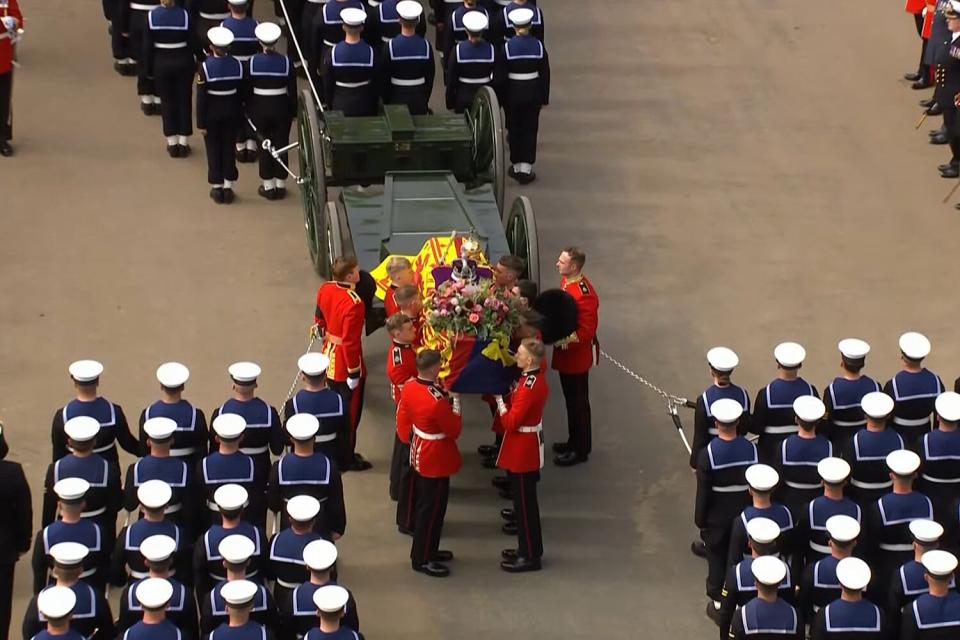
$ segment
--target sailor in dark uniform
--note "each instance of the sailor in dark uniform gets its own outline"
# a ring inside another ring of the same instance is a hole
[[[851,467],[850,496],[863,507],[875,503],[878,498],[887,493],[892,485],[886,461],[886,457],[890,452],[904,448],[904,441],[897,432],[887,426],[887,420],[894,409],[894,403],[891,397],[882,392],[871,392],[864,396],[861,404],[867,419],[867,426],[859,431],[848,445],[843,455]]]
[[[798,431],[793,410],[793,402],[799,397],[808,395],[819,397],[816,388],[800,376],[799,372],[806,355],[805,349],[799,344],[792,342],[778,344],[774,351],[779,376],[758,392],[755,403],[751,431],[759,436],[757,443],[760,460],[766,463],[777,460],[781,443],[788,436]]]
[[[889,582],[886,604],[892,620],[899,627],[901,611],[918,597],[928,592],[928,585],[925,579],[925,573],[921,560],[926,552],[939,548],[944,529],[939,523],[931,520],[917,519],[909,523],[910,532],[913,537],[913,559],[900,566]],[[955,579],[951,578],[949,588],[954,591],[956,587]]]
[[[230,30],[234,34],[234,39],[230,46],[230,54],[244,65],[246,72],[249,68],[249,62],[259,50],[259,46],[255,31],[258,21],[250,15],[247,0],[228,0],[230,16],[222,22],[221,26]],[[236,140],[236,158],[238,162],[247,163],[255,162],[257,158],[258,148],[254,133],[246,119],[242,119]],[[246,102],[246,94],[243,101]]]
[[[167,618],[184,633],[184,640],[196,640],[198,636],[198,618],[196,602],[193,591],[190,587],[184,585],[180,577],[174,577],[173,565],[178,544],[173,538],[163,535],[153,535],[142,541],[139,549],[148,570],[147,578],[132,583],[120,593],[117,630],[120,635],[139,621],[142,617],[142,608],[136,593],[144,580],[161,578],[172,586],[172,596],[166,608]]]
[[[494,82],[504,108],[506,119],[505,123],[509,134],[510,160],[512,164],[507,173],[521,184],[528,184],[537,177],[532,168],[536,160],[537,142],[541,109],[549,104],[550,86],[550,68],[548,54],[544,44],[529,32],[535,11],[525,8],[517,8],[509,15],[517,34],[506,41],[496,69]]]
[[[255,33],[264,50],[254,55],[250,60],[248,67],[251,89],[247,105],[248,116],[253,123],[260,138],[268,140],[273,148],[278,149],[288,146],[292,120],[296,113],[297,106],[297,91],[295,70],[289,57],[275,50],[275,46],[281,35],[281,29],[277,24],[265,22],[257,25]],[[263,184],[258,189],[258,195],[268,200],[283,199],[286,195],[286,169],[265,150],[259,156],[259,174]],[[282,152],[280,158],[283,163],[288,164],[287,153]]]
[[[918,488],[932,500],[937,520],[945,520],[949,518],[950,508],[960,497],[960,432],[957,427],[960,422],[960,394],[950,391],[942,394],[936,399],[935,406],[938,422],[938,428],[922,436],[917,448],[921,461],[922,474],[920,478]]]
[[[123,640],[184,640],[184,634],[172,621],[167,619],[166,611],[174,596],[174,588],[168,581],[161,578],[149,578],[138,584],[135,594],[142,611],[142,620],[129,628],[123,635]]]
[[[189,549],[194,538],[187,538],[178,524],[164,517],[164,512],[170,503],[172,492],[170,486],[160,480],[151,480],[142,484],[137,492],[143,515],[142,519],[134,521],[123,528],[117,538],[113,551],[111,562],[111,583],[116,586],[124,586],[147,577],[149,570],[140,547],[145,540],[156,535],[166,536],[174,540],[176,552],[172,574],[180,574],[181,579],[191,582]]]
[[[309,543],[323,538],[315,530],[316,520],[320,510],[320,503],[316,498],[306,495],[298,495],[290,499],[285,506],[289,517],[290,527],[276,532],[269,543],[269,554],[265,574],[266,579],[275,581],[274,596],[276,601],[280,603],[286,602],[294,590],[307,579],[309,574],[303,559],[303,551]]]
[[[223,539],[219,544],[218,551],[223,560],[223,565],[226,576],[225,580],[218,582],[210,592],[203,599],[200,606],[200,631],[203,637],[207,636],[218,626],[228,622],[229,617],[227,603],[223,594],[224,586],[237,581],[249,581],[257,585],[257,589],[250,615],[251,620],[270,629],[277,629],[281,626],[274,601],[266,587],[257,579],[248,577],[246,571],[255,550],[253,541],[242,535],[232,535]]]
[[[498,44],[511,38],[516,35],[516,25],[514,11],[521,8],[530,10],[534,13],[530,23],[531,35],[540,41],[545,43],[545,23],[542,10],[529,0],[512,0],[491,17],[491,39]]]
[[[210,197],[218,204],[230,204],[234,199],[233,187],[238,175],[235,143],[241,126],[242,110],[242,96],[240,92],[244,82],[244,68],[241,62],[226,52],[234,39],[233,32],[223,27],[213,27],[207,32],[211,53],[201,64],[197,77],[197,128],[204,137],[208,168],[208,182],[211,186]]]
[[[757,586],[757,597],[745,604],[733,619],[729,636],[730,640],[744,640],[748,638],[752,640],[799,640],[803,637],[804,627],[794,607],[779,597],[779,588],[787,573],[787,565],[780,559],[773,556],[763,556],[753,560],[750,567]]]
[[[746,433],[749,425],[750,401],[746,390],[731,382],[732,372],[739,363],[739,358],[733,350],[723,346],[711,348],[707,353],[707,361],[709,365],[712,384],[697,398],[694,419],[694,429],[690,465],[695,470],[700,451],[718,434],[709,407],[719,398],[729,398],[740,402],[743,407],[743,413],[740,420],[740,433]]]
[[[190,13],[196,41],[205,52],[209,53],[208,30],[219,25],[230,16],[227,0],[186,0],[184,5]]]
[[[149,13],[161,4],[161,0],[141,0],[137,1],[119,0],[117,18],[112,27],[120,41],[127,40],[114,51],[120,51],[126,46],[127,59],[122,63],[125,68],[129,65],[128,60],[135,64],[137,80],[137,93],[140,99],[142,113],[146,115],[155,115],[160,113],[160,101],[156,93],[153,80],[147,73],[143,52]]]
[[[140,456],[139,445],[131,433],[124,412],[120,406],[98,395],[99,378],[103,371],[103,365],[94,360],[83,360],[72,363],[69,368],[70,374],[76,388],[77,396],[56,412],[53,418],[51,431],[52,451],[52,463],[68,454],[67,438],[63,428],[66,421],[76,416],[90,416],[100,423],[101,428],[97,436],[93,451],[108,461],[118,465],[118,454],[116,448],[117,443],[128,453],[134,456]]]
[[[327,49],[324,55],[322,67],[324,98],[331,109],[343,112],[347,116],[372,116],[377,114],[379,107],[379,57],[373,47],[361,39],[361,33],[366,16],[362,9],[351,7],[342,10],[341,17],[346,38]]]
[[[77,602],[77,597],[73,591],[66,587],[54,587],[45,591],[42,598],[37,599],[38,618],[42,614],[44,621],[36,632],[24,637],[36,640],[88,640],[82,633],[72,628],[72,620],[71,615],[75,609]]]
[[[823,402],[814,396],[801,396],[795,400],[793,406],[799,431],[783,440],[776,463],[773,465],[779,472],[782,482],[777,494],[777,499],[788,507],[796,519],[811,501],[821,494],[821,484],[817,466],[821,460],[832,456],[834,452],[831,442],[824,436],[817,433],[826,410]]]
[[[33,527],[33,513],[30,487],[20,463],[4,459],[10,451],[0,422],[0,513],[4,513],[4,519],[0,529],[0,632],[4,635],[8,634],[12,615],[16,565],[21,557],[30,550]]]
[[[908,332],[900,336],[899,343],[903,367],[893,378],[884,385],[884,391],[894,399],[895,405],[891,426],[903,437],[906,446],[912,448],[922,435],[930,431],[932,427],[931,421],[936,397],[946,389],[939,376],[922,366],[923,359],[930,353],[931,347],[929,340],[920,333]]]
[[[812,620],[814,615],[821,609],[841,595],[841,585],[837,578],[837,566],[840,561],[853,555],[861,527],[858,521],[848,516],[838,515],[830,518],[826,525],[829,537],[830,556],[829,555],[805,567],[800,580],[797,604],[798,611],[804,620]]]
[[[313,599],[319,621],[319,626],[312,629],[304,636],[304,640],[362,640],[358,633],[344,624],[345,610],[349,606],[350,594],[346,589],[337,585],[327,585],[318,589],[313,595]]]
[[[901,640],[954,640],[960,632],[960,594],[950,590],[950,584],[954,579],[957,568],[957,558],[951,553],[940,550],[932,550],[924,554],[921,561],[925,571],[925,578],[929,586],[929,592],[920,596],[909,606],[904,609],[899,636]]]
[[[213,587],[215,583],[226,579],[223,566],[223,559],[219,552],[219,544],[225,538],[234,534],[246,536],[254,543],[254,552],[247,570],[247,576],[256,577],[264,563],[264,557],[266,549],[266,537],[261,529],[242,519],[243,508],[247,501],[247,492],[241,486],[228,484],[220,487],[216,492],[215,498],[221,512],[222,524],[211,526],[207,531],[196,543],[194,553],[194,585],[198,594],[208,593]]]
[[[102,592],[81,579],[87,562],[91,554],[81,542],[60,542],[50,547],[50,554],[53,560],[53,585],[41,590],[36,597],[32,599],[27,608],[23,624],[23,638],[30,638],[39,633],[47,621],[46,617],[38,605],[44,598],[43,594],[58,587],[70,589],[76,597],[77,605],[69,627],[91,640],[114,640],[114,624],[109,604]]]
[[[467,32],[467,39],[457,44],[445,62],[446,108],[461,114],[472,105],[475,96],[481,87],[492,84],[497,55],[495,46],[484,39],[483,35],[489,24],[488,16],[478,11],[469,11],[463,17],[463,25]]]
[[[419,3],[412,0],[403,0],[396,6],[400,16],[401,33],[386,43],[383,48],[384,104],[406,104],[412,115],[423,115],[429,113],[429,102],[433,87],[435,75],[435,66],[433,48],[425,39],[415,32],[423,10]]]
[[[118,467],[92,451],[101,426],[96,419],[85,416],[78,416],[67,421],[64,428],[72,452],[49,466],[45,477],[41,527],[49,526],[56,519],[57,497],[54,491],[55,484],[65,478],[82,478],[91,485],[85,496],[85,509],[80,516],[98,524],[105,540],[112,540],[116,534],[116,518],[122,504],[122,494]]]
[[[214,498],[216,490],[227,484],[236,484],[241,486],[247,491],[249,503],[244,510],[243,519],[261,528],[266,524],[266,493],[267,473],[248,456],[241,451],[241,444],[246,428],[246,422],[241,415],[225,413],[220,415],[213,421],[212,430],[219,448],[209,454],[201,463],[197,474],[204,489],[206,508],[206,518],[200,518],[208,527],[220,523],[220,510]]]
[[[811,640],[884,640],[893,637],[895,627],[892,626],[881,608],[872,602],[863,598],[863,593],[871,579],[871,568],[860,558],[845,558],[838,563],[835,572],[841,591],[838,598],[824,607],[813,620],[811,627]]]
[[[842,373],[827,385],[824,397],[827,413],[826,434],[834,445],[834,451],[838,453],[844,450],[848,442],[859,429],[865,426],[866,422],[861,406],[861,400],[866,393],[880,391],[880,385],[870,377],[861,373],[865,365],[865,358],[870,349],[868,343],[855,337],[839,341],[838,348],[841,354],[840,368]]]
[[[143,451],[147,451],[147,436],[143,428],[145,421],[153,418],[162,417],[174,420],[177,426],[169,454],[171,457],[182,459],[192,466],[206,455],[208,444],[208,429],[204,412],[182,397],[185,384],[189,378],[189,371],[187,367],[177,362],[168,362],[157,368],[156,377],[160,385],[160,398],[142,411],[139,420],[139,438]]]
[[[288,632],[297,638],[302,638],[308,631],[317,626],[316,609],[313,599],[315,592],[323,586],[338,584],[331,576],[337,557],[337,547],[327,540],[317,540],[307,545],[303,552],[303,560],[309,572],[309,580],[298,586],[289,600],[279,602],[281,616],[288,628]],[[347,589],[349,595],[342,621],[344,625],[356,631],[360,629],[356,604],[352,593]]]
[[[286,427],[293,444],[293,449],[273,465],[268,484],[268,506],[275,514],[281,514],[281,529],[288,525],[284,504],[296,495],[311,495],[321,503],[321,511],[317,523],[317,531],[326,538],[335,541],[344,534],[346,526],[346,519],[341,478],[334,463],[322,453],[315,451],[313,441],[318,428],[318,420],[310,414],[296,414],[287,421]]]
[[[376,46],[381,43],[385,44],[400,34],[401,30],[400,17],[396,7],[402,0],[385,0],[376,7],[367,10],[368,20],[365,26],[365,30],[372,45]],[[421,18],[416,24],[415,33],[422,38],[426,36],[426,20]]]
[[[62,542],[77,542],[90,551],[83,561],[83,569],[79,577],[99,591],[103,591],[107,582],[108,562],[106,545],[111,543],[104,540],[100,527],[91,520],[83,519],[81,515],[84,509],[84,497],[89,488],[89,482],[80,478],[66,478],[54,484],[54,491],[59,499],[59,519],[37,533],[33,546],[32,566],[34,574],[33,591],[37,593],[48,584],[48,572],[51,565],[51,547]]]
[[[248,580],[234,580],[224,585],[220,591],[220,596],[224,602],[229,621],[222,624],[215,629],[207,636],[207,640],[274,640],[275,635],[272,627],[260,624],[251,619],[257,597],[266,592],[262,586]]]
[[[844,459],[835,458],[826,458],[819,463],[817,469],[822,481],[823,495],[811,501],[799,515],[795,543],[795,560],[798,567],[807,566],[832,554],[829,544],[829,533],[825,524],[832,516],[843,515],[849,517],[860,523],[862,519],[862,508],[848,497],[844,496],[844,487],[850,475],[850,466]]]
[[[464,15],[476,11],[486,16],[488,27],[490,23],[490,13],[487,8],[481,5],[475,0],[462,0],[461,6],[455,6],[450,12],[444,29],[437,32],[437,48],[441,53],[441,60],[446,63],[454,47],[458,44],[468,39],[468,30],[463,22]]]
[[[700,453],[697,469],[697,489],[695,509],[695,524],[701,531],[701,538],[705,542],[709,569],[706,584],[707,596],[715,603],[719,603],[723,580],[726,572],[726,562],[729,549],[730,533],[733,522],[750,502],[745,476],[746,469],[757,462],[757,452],[753,444],[737,434],[737,422],[743,411],[742,404],[726,397],[711,404],[711,409],[718,431],[718,436]]]
[[[298,362],[303,387],[286,402],[283,409],[284,425],[294,415],[302,413],[310,414],[317,418],[319,426],[315,439],[315,450],[327,456],[331,461],[346,460],[349,443],[349,427],[348,408],[339,394],[327,385],[326,375],[329,359],[326,355],[318,352],[311,352],[299,357]]]
[[[362,0],[327,0],[313,12],[307,15],[311,8],[309,4],[305,9],[304,22],[305,39],[302,43],[304,53],[317,80],[316,84],[320,88],[323,72],[322,67],[324,58],[331,48],[344,39],[342,11],[347,8],[355,8],[367,13]],[[328,103],[331,96],[321,94],[321,99]]]
[[[767,465],[756,464],[746,468],[745,479],[749,488],[752,504],[744,508],[734,521],[731,528],[727,568],[751,556],[748,546],[747,526],[750,520],[756,517],[765,517],[777,523],[780,528],[780,550],[788,556],[792,551],[795,522],[789,508],[772,500],[772,495],[779,482],[779,476],[773,468]]]

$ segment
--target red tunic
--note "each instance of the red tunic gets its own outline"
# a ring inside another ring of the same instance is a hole
[[[592,367],[594,358],[594,347],[598,322],[599,300],[595,289],[586,277],[582,276],[571,280],[561,279],[561,288],[572,296],[576,302],[578,310],[577,330],[554,347],[552,362],[552,368],[561,373],[574,374],[585,373]]]
[[[399,312],[399,307],[393,298],[396,290],[395,286],[391,285],[386,291],[384,298],[384,306],[387,318]]]
[[[916,14],[920,14],[922,11],[926,3],[925,0],[906,0],[905,7],[905,11],[909,13]]]
[[[322,350],[330,359],[327,375],[329,379],[341,382],[346,381],[350,373],[362,373],[362,337],[365,314],[365,307],[361,299],[349,284],[337,282],[327,281],[318,288],[315,322],[325,332]]]
[[[928,40],[931,37],[933,20],[935,15],[936,7],[936,0],[926,0],[926,8],[927,10],[924,15],[924,21],[922,27],[921,37]]]
[[[12,34],[7,30],[1,19],[0,22],[0,74],[5,74],[12,71],[13,49],[11,39]],[[12,16],[17,20],[19,26],[22,28],[24,23],[23,17],[18,5],[17,0],[9,0],[8,5],[0,10],[0,18]]]
[[[460,469],[462,461],[456,440],[461,432],[461,417],[453,412],[449,399],[444,392],[431,383],[418,378],[403,386],[397,413],[397,429],[399,434],[403,431],[413,431],[411,442],[411,465],[422,477],[435,478],[449,477]]]
[[[416,353],[412,345],[394,342],[392,347],[387,355],[387,374],[391,382],[391,396],[395,403],[399,403],[401,390],[405,382],[417,376],[416,363]],[[409,442],[409,434],[408,432],[404,442]]]
[[[505,431],[497,462],[499,468],[515,473],[535,472],[543,467],[542,417],[548,394],[547,376],[536,370],[523,374],[506,400],[508,412],[499,417]]]

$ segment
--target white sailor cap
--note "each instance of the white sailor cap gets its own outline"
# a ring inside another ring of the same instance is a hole
[[[859,522],[855,519],[846,515],[834,515],[827,519],[825,525],[830,538],[837,542],[844,543],[853,541],[860,535],[861,529]]]
[[[747,522],[746,531],[749,538],[754,541],[761,544],[769,544],[777,540],[781,532],[779,525],[774,521],[768,518],[762,517],[755,517]]]
[[[82,500],[90,487],[90,483],[85,479],[74,477],[61,479],[53,485],[54,491],[61,501],[70,502],[74,502]]]
[[[826,408],[822,400],[814,396],[800,396],[793,402],[793,410],[797,417],[802,421],[808,423],[813,423],[822,419],[826,412]]]
[[[72,363],[68,368],[70,376],[78,382],[91,382],[97,380],[103,372],[104,366],[99,362],[95,360],[88,360],[79,360]]]
[[[362,26],[367,18],[366,13],[363,9],[355,7],[348,7],[340,11],[340,15],[341,19],[345,25],[353,27]]]
[[[958,563],[956,556],[949,552],[942,550],[932,550],[924,553],[921,557],[921,563],[927,573],[933,576],[946,578],[952,576],[957,569]]]
[[[166,579],[160,578],[148,578],[137,584],[135,591],[137,599],[144,608],[149,609],[159,609],[164,608],[171,599],[173,595],[173,587]]]
[[[465,13],[462,18],[461,21],[464,27],[468,32],[479,33],[488,28],[489,22],[487,15],[479,11],[473,10]]]
[[[235,580],[225,583],[221,589],[221,595],[227,604],[235,606],[242,606],[251,602],[258,591],[257,585],[249,580]]]
[[[242,6],[246,4],[248,0],[227,0],[230,5],[237,6]]]
[[[889,416],[894,410],[894,402],[892,398],[884,392],[878,391],[874,391],[864,395],[861,400],[861,408],[868,417],[876,419],[883,419]]]
[[[234,34],[227,28],[220,26],[211,27],[207,32],[207,38],[212,45],[223,48],[229,46],[234,40]]]
[[[848,557],[839,561],[835,571],[837,579],[842,586],[847,589],[853,591],[860,591],[866,588],[870,581],[872,575],[869,565],[860,558],[852,557]]]
[[[57,565],[72,566],[80,565],[89,554],[89,550],[85,545],[75,542],[61,542],[50,547],[49,554]]]
[[[144,431],[149,438],[153,440],[165,440],[171,438],[177,429],[177,423],[173,419],[165,417],[154,417],[146,420],[143,425]]]
[[[238,362],[228,366],[228,373],[235,382],[243,384],[251,384],[255,382],[260,375],[262,371],[261,367],[255,363],[251,362]]]
[[[54,586],[41,591],[37,598],[37,607],[40,613],[48,619],[60,619],[64,618],[71,613],[76,605],[76,595],[70,587]]]
[[[167,483],[158,479],[153,479],[145,482],[140,485],[137,490],[137,497],[139,502],[147,509],[159,509],[164,507],[169,503],[172,498],[172,487]]]
[[[420,3],[413,0],[402,0],[396,4],[396,10],[401,19],[411,21],[418,20],[422,14],[423,9]]]
[[[333,543],[326,540],[318,539],[307,544],[303,551],[303,560],[308,568],[315,571],[322,571],[328,569],[333,566],[337,559],[338,555],[337,548]]]
[[[943,534],[944,530],[943,526],[933,520],[921,519],[911,520],[908,526],[912,536],[917,542],[926,543],[937,542]]]
[[[316,352],[310,352],[301,356],[297,362],[299,370],[309,376],[318,376],[326,374],[329,364],[329,357],[324,354]]]
[[[779,481],[779,475],[773,467],[763,464],[754,464],[747,468],[745,474],[745,478],[750,487],[756,491],[766,492],[771,490],[776,486]]]
[[[347,603],[349,598],[349,594],[346,589],[338,585],[329,585],[321,587],[314,593],[313,600],[315,605],[319,611],[324,612],[333,613],[342,610]]]
[[[528,8],[523,7],[514,9],[508,13],[509,20],[513,25],[522,27],[528,25],[532,22],[534,15],[534,11]]]
[[[299,495],[293,497],[287,502],[286,507],[287,512],[291,519],[298,522],[307,522],[314,519],[318,515],[320,508],[320,503],[315,497],[308,495]]]
[[[931,352],[931,344],[928,338],[922,334],[917,332],[906,332],[899,337],[899,347],[902,353],[908,358],[914,360],[920,360],[926,357]]]
[[[712,403],[710,407],[710,413],[716,421],[725,424],[730,424],[736,422],[741,416],[743,412],[743,407],[740,402],[729,398],[721,398]]]
[[[918,469],[921,463],[920,457],[912,451],[903,449],[893,451],[886,456],[886,463],[889,469],[895,474],[901,476],[908,476],[914,474]]]
[[[313,439],[319,429],[319,421],[317,417],[312,414],[302,413],[291,416],[287,421],[285,428],[289,435],[295,440],[301,441]]]
[[[739,359],[737,355],[733,350],[723,346],[718,346],[709,349],[706,355],[708,363],[713,369],[719,372],[731,372],[739,363]]]
[[[845,481],[849,476],[851,472],[851,467],[844,459],[836,457],[829,457],[821,460],[817,465],[817,471],[824,482],[831,484],[839,484]]]
[[[248,496],[248,492],[243,486],[236,484],[225,484],[218,488],[214,494],[214,500],[220,510],[233,511],[243,508],[247,504]]]
[[[941,394],[936,398],[935,405],[936,412],[939,417],[945,421],[950,422],[956,422],[960,421],[960,394],[952,391],[948,391]]]
[[[244,432],[246,428],[246,422],[244,418],[238,414],[222,413],[213,420],[212,427],[218,437],[229,440],[239,438]]]
[[[853,360],[862,359],[870,352],[870,345],[863,340],[856,338],[847,338],[839,341],[838,348],[843,357]]]
[[[255,29],[255,36],[262,44],[269,45],[276,43],[280,38],[282,34],[282,31],[279,25],[271,22],[261,22]]]
[[[177,542],[172,537],[165,535],[152,535],[143,540],[140,545],[139,550],[141,554],[147,561],[156,563],[163,562],[172,557],[176,550]]]
[[[770,586],[780,584],[786,576],[786,566],[782,560],[774,556],[763,556],[755,558],[751,564],[751,572],[758,583]]]
[[[241,564],[248,561],[255,551],[255,545],[253,541],[247,537],[242,535],[234,534],[226,537],[221,540],[218,546],[218,551],[225,561],[231,564]]]
[[[72,440],[76,442],[87,442],[93,440],[99,432],[101,427],[100,423],[94,418],[87,416],[77,416],[66,421],[64,425],[64,430],[67,436]]]
[[[784,342],[777,345],[774,350],[774,356],[777,362],[784,368],[794,368],[800,366],[806,357],[806,351],[801,345],[795,342]]]
[[[162,386],[167,388],[174,389],[179,387],[185,384],[189,378],[190,374],[189,369],[184,365],[178,362],[168,362],[159,366],[156,371],[156,377]]]

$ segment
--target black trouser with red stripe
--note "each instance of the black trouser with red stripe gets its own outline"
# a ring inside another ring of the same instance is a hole
[[[344,459],[339,462],[341,469],[352,463],[357,443],[357,431],[362,414],[366,376],[360,378],[359,384],[356,389],[350,389],[346,381],[328,381],[329,386],[339,394],[349,409],[349,432],[348,445],[344,451]]]
[[[518,535],[518,556],[529,559],[539,559],[543,554],[542,536],[537,487],[540,477],[540,471],[521,473],[508,472],[511,488],[513,493],[514,513],[517,519]]]
[[[416,567],[428,563],[438,550],[449,496],[449,477],[435,478],[429,478],[422,476],[414,471],[415,513],[415,521],[413,541],[411,551],[411,562]]]
[[[398,529],[411,533],[415,527],[416,494],[415,487],[415,473],[410,464],[410,445],[397,441],[401,450],[396,454],[400,456],[397,483],[397,500],[396,521]]]
[[[592,450],[592,439],[591,410],[589,400],[589,385],[588,380],[589,372],[575,374],[561,373],[559,375],[567,411],[568,427],[568,448],[580,457],[587,458]]]
[[[404,475],[405,469],[409,469],[409,444],[404,444],[396,434],[392,453],[389,480],[389,495],[392,500],[397,501],[399,495],[401,479]]]

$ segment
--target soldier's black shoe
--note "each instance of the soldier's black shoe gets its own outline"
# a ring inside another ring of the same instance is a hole
[[[952,167],[959,166],[955,164],[951,162],[951,163],[942,164],[938,166],[938,170],[942,172]]]
[[[505,571],[511,573],[518,573],[534,571],[539,571],[541,568],[541,562],[539,558],[530,559],[518,556],[512,560],[505,560],[500,563],[501,568]]]
[[[931,96],[931,98],[919,101],[918,105],[925,108],[929,108],[935,104],[935,100]]]
[[[286,188],[282,187],[276,187],[275,190],[275,200],[281,200],[285,198],[287,194]]]
[[[152,107],[153,107],[152,103],[148,103],[140,102],[140,109],[143,114],[148,116],[152,115]]]
[[[925,77],[911,84],[911,88],[914,90],[921,90],[926,89],[932,86],[928,78]]]
[[[567,452],[570,448],[569,442],[557,442],[552,444],[552,448],[553,452],[558,454]]]
[[[500,515],[505,521],[510,522],[516,522],[516,515],[513,508],[505,508],[500,510]]]
[[[401,534],[411,536],[413,536],[414,532],[410,529],[406,529],[398,526],[398,530]]]
[[[706,614],[709,619],[719,626],[720,622],[720,612],[714,605],[713,601],[708,601],[706,605]]]
[[[573,451],[568,451],[559,455],[554,458],[554,465],[562,467],[570,467],[587,461],[588,457],[579,455]]]
[[[174,144],[172,145],[167,145],[167,151],[168,155],[172,158],[176,158],[180,157],[180,150],[178,145]]]
[[[943,134],[938,134],[930,136],[929,143],[935,145],[944,145],[948,143],[948,138],[946,134],[942,133]]]
[[[191,153],[191,147],[188,145],[178,144],[180,154],[179,157],[184,158],[189,157]]]
[[[940,103],[936,103],[930,107],[927,111],[928,115],[935,116],[943,114],[942,106],[938,104]]]
[[[960,177],[960,167],[955,166],[951,166],[946,169],[940,171],[941,178],[951,179]]]
[[[223,204],[232,204],[235,198],[235,194],[232,188],[223,188]]]
[[[347,465],[346,469],[350,471],[363,471],[371,469],[373,466],[371,463],[364,459],[362,455],[358,453],[354,453],[352,461]]]
[[[703,558],[707,558],[705,542],[701,541],[695,541],[691,543],[690,549],[693,555]]]
[[[518,525],[515,521],[513,522],[507,522],[501,526],[501,530],[504,534],[511,535],[517,535],[518,531]]]
[[[920,80],[921,74],[917,72],[913,72],[909,73],[905,73],[903,76],[904,79],[912,82]]]
[[[451,551],[447,550],[438,550],[437,552],[431,555],[431,561],[436,562],[448,562],[454,560],[454,555]]]
[[[505,549],[501,551],[501,555],[502,559],[507,560],[512,560],[518,557],[518,549]]]
[[[499,447],[495,445],[486,444],[478,446],[477,451],[480,455],[486,457],[495,456],[499,451]]]
[[[491,480],[491,484],[495,487],[499,489],[504,490],[508,489],[510,485],[509,479],[505,476],[494,476]]]
[[[275,194],[275,188],[267,189],[262,185],[259,186],[257,191],[258,195],[266,199],[271,201],[276,199]]]
[[[6,157],[10,157],[14,154],[14,150],[9,141],[0,141],[0,156]]]
[[[488,469],[497,469],[496,462],[496,457],[486,457],[482,459],[481,464],[482,467]]]
[[[218,204],[222,204],[224,201],[224,191],[222,187],[212,187],[209,193],[211,199]]]
[[[536,173],[532,171],[528,172],[522,172],[517,174],[516,179],[519,184],[524,185],[529,184],[536,180]]]
[[[448,577],[450,572],[449,568],[442,564],[431,561],[421,565],[413,564],[413,570],[432,577]]]

